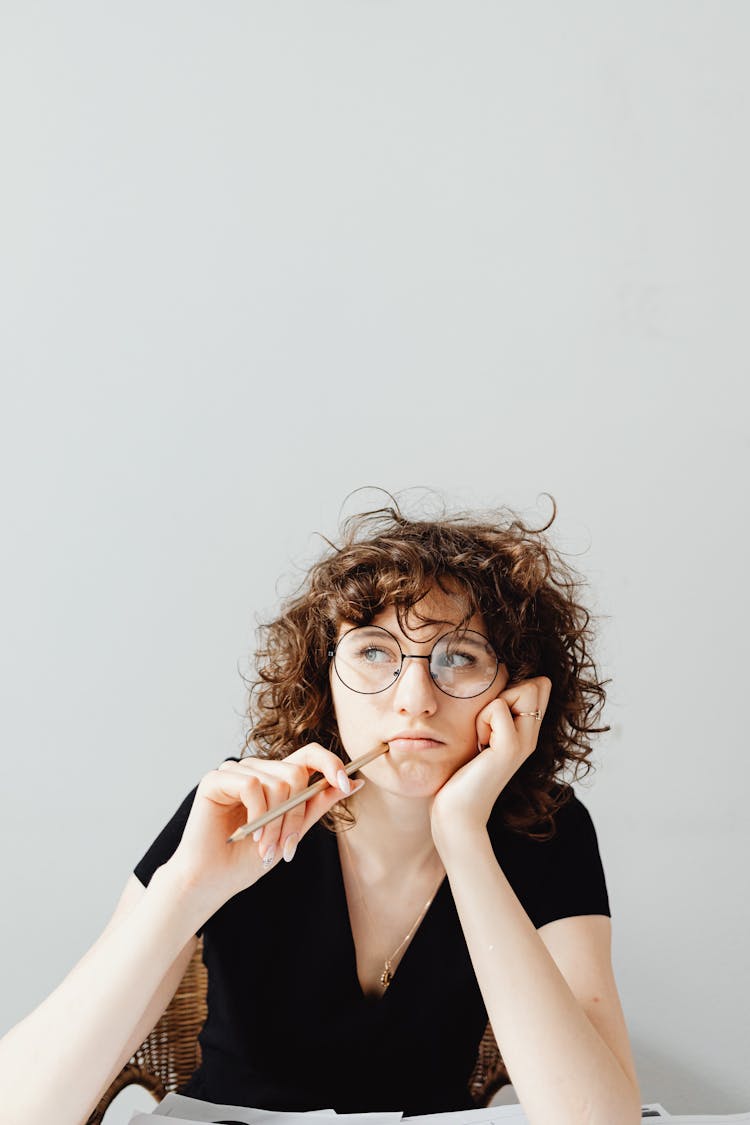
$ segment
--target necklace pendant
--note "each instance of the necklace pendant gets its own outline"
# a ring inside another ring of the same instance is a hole
[[[384,966],[384,970],[380,977],[380,981],[383,986],[384,992],[388,988],[393,977],[390,960],[386,960]]]

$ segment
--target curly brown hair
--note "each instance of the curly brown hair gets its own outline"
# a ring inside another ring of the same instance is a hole
[[[591,654],[591,616],[578,599],[584,581],[545,536],[557,516],[557,507],[552,496],[552,515],[544,526],[533,529],[508,507],[487,513],[458,512],[435,519],[411,519],[404,516],[393,496],[389,506],[351,516],[342,523],[339,545],[324,538],[330,550],[311,567],[296,594],[286,600],[275,620],[260,626],[256,679],[251,682],[248,709],[250,724],[243,752],[277,760],[309,742],[320,742],[348,761],[339,737],[329,684],[329,653],[341,624],[364,625],[386,606],[395,606],[400,625],[411,611],[420,616],[416,606],[435,584],[456,597],[464,610],[463,625],[477,612],[484,618],[487,634],[513,682],[542,674],[552,680],[551,694],[535,750],[513,777],[499,799],[505,825],[516,832],[542,839],[554,834],[554,814],[573,794],[563,775],[575,781],[592,769],[590,736],[610,729],[597,724],[606,695]],[[323,820],[331,830],[354,820],[346,801],[340,801]]]

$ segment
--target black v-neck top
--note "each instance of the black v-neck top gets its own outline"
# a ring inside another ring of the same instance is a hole
[[[336,836],[318,823],[304,836],[291,863],[280,862],[251,887],[233,897],[205,923],[203,955],[208,974],[208,1015],[200,1037],[203,1063],[180,1092],[205,1100],[276,1110],[302,1111],[333,1107],[337,1112],[402,1111],[408,1115],[472,1108],[468,1087],[487,1017],[446,877],[408,946],[382,999],[366,998],[360,987]],[[496,805],[487,827],[498,862],[535,927],[573,915],[611,913],[594,827],[585,806],[574,796],[556,815],[557,833],[549,842],[534,841],[505,829]],[[177,848],[195,795],[193,789],[133,871],[144,885]]]

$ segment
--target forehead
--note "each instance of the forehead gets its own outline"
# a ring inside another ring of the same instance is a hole
[[[466,621],[467,604],[465,598],[434,588],[414,606],[408,610],[400,609],[393,603],[386,606],[372,617],[371,624],[382,626],[397,636],[402,636],[419,641],[426,641],[462,624],[468,628],[485,633],[485,624],[481,614],[475,613]],[[344,624],[339,632],[345,632],[349,625]]]

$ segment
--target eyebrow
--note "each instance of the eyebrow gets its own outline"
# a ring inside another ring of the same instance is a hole
[[[452,631],[467,630],[469,626],[454,622],[444,621],[437,622],[433,621],[426,621],[419,627],[424,628],[434,626],[434,633],[422,642],[405,633],[396,622],[393,626],[378,624],[371,622],[359,628],[366,629],[379,629],[384,630],[392,635],[398,640],[403,640],[409,643],[424,644],[438,638],[445,633]],[[479,632],[478,628],[470,631]]]

